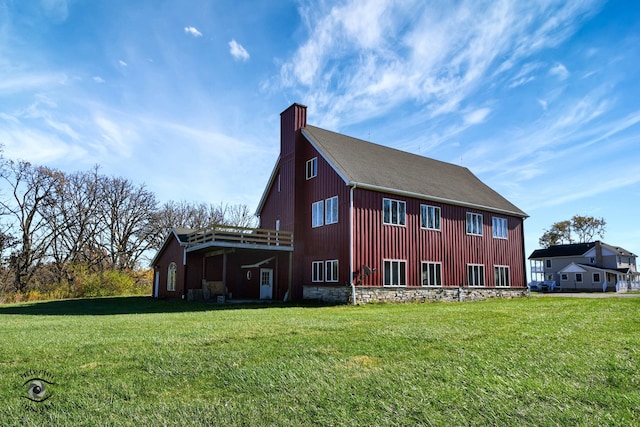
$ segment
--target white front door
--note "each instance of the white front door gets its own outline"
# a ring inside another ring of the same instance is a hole
[[[260,299],[273,299],[273,269],[260,269]]]

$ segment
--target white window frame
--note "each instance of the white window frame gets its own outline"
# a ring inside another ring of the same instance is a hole
[[[494,265],[494,273],[495,287],[506,288],[510,287],[510,267],[505,265]],[[507,282],[505,283],[502,282]]]
[[[177,264],[175,262],[171,262],[168,267],[167,272],[168,273],[167,278],[167,291],[175,291],[176,289]]]
[[[575,279],[576,283],[582,283],[583,281],[583,273],[575,273]],[[579,277],[579,281],[578,279]]]
[[[467,264],[467,283],[469,287],[484,287],[486,282],[485,277],[484,264]],[[475,283],[478,281],[479,283]]]
[[[470,212],[466,212],[466,232],[468,235],[483,236],[483,215],[478,213]]]
[[[560,276],[560,280],[562,281],[566,281],[570,280],[568,278],[568,274],[566,273],[561,273]]]
[[[404,226],[406,225],[406,202],[400,200],[385,198],[383,198],[383,207],[382,211],[383,219],[383,224],[387,225]],[[394,218],[394,213],[395,215],[395,221]]]
[[[552,260],[550,259],[545,259],[545,268],[547,269],[551,269],[552,267]]]
[[[442,263],[438,262],[421,262],[421,282],[422,286],[435,287],[442,287]],[[433,267],[434,277],[436,283],[431,283],[432,273],[431,275]],[[426,271],[424,270],[426,266]]]
[[[434,230],[441,231],[441,208],[436,206],[421,204],[421,228],[430,230]]]
[[[601,273],[597,272],[592,272],[592,279],[593,283],[601,283],[602,281],[602,277]],[[598,280],[596,280],[596,275],[598,275]]]
[[[316,228],[324,225],[324,201],[323,200],[312,203],[312,228]]]
[[[338,223],[338,195],[330,198],[326,199],[325,204],[325,223],[326,225]]]
[[[316,177],[317,175],[317,157],[314,157],[306,162],[306,179],[309,180]]]
[[[322,261],[313,261],[312,264],[312,282],[316,283],[323,282],[324,282],[324,262]]]
[[[383,275],[383,286],[392,287],[402,287],[406,286],[406,268],[407,260],[394,260],[390,259],[383,261],[384,270]],[[395,284],[393,282],[393,277],[397,277],[399,283]],[[389,277],[387,277],[387,273],[389,270]]]
[[[339,267],[338,260],[327,260],[325,263],[325,282],[339,282]]]
[[[492,234],[493,238],[502,239],[508,239],[508,222],[507,218],[493,216],[492,219]]]

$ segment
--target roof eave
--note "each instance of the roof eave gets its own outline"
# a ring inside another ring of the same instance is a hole
[[[408,197],[438,202],[463,207],[476,209],[518,217],[525,219],[529,217],[527,213],[507,210],[460,201],[422,194],[379,186],[365,183],[349,182],[348,185],[352,187],[398,195]]]
[[[346,184],[348,184],[349,180],[344,172],[332,159],[328,157],[324,150],[315,140],[311,134],[307,132],[305,128],[302,128],[301,131],[303,135],[312,146]]]
[[[279,156],[271,173],[270,177],[255,212],[255,215],[259,217],[261,212],[263,208],[274,181],[280,166],[280,158]]]
[[[174,228],[172,228],[165,238],[161,247],[157,252],[153,259],[151,261],[149,266],[154,267],[157,261],[160,256],[164,251],[170,240],[172,236],[177,240],[180,246],[185,247],[187,246],[187,243],[182,242],[179,237]]]

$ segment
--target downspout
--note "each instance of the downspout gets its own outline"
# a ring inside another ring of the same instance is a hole
[[[182,280],[183,288],[183,293],[182,298],[183,300],[187,298],[187,268],[188,270],[187,261],[187,255],[186,246],[183,250],[183,276]]]
[[[527,290],[526,295],[530,297],[530,290],[528,284],[527,278],[526,259],[525,245],[524,222],[524,218],[522,218],[521,221],[521,238],[522,250],[523,264],[524,286]],[[543,279],[544,281],[544,276]]]
[[[352,300],[353,305],[357,305],[356,302],[356,293],[354,281],[354,229],[354,206],[354,191],[357,185],[353,184],[350,189],[350,205],[349,209],[350,223],[349,238],[350,274],[350,281]]]

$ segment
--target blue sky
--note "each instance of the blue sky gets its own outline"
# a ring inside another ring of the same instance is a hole
[[[525,224],[527,255],[533,252],[544,229],[575,214],[604,217],[608,223],[604,241],[640,253],[640,87],[640,3],[623,1],[406,1],[376,0],[346,1],[70,0],[0,0],[0,137],[5,157],[56,167],[66,171],[86,170],[99,163],[104,174],[124,176],[153,190],[162,202],[170,200],[257,205],[279,151],[279,113],[295,101],[308,106],[308,123],[466,167],[530,215]]]

